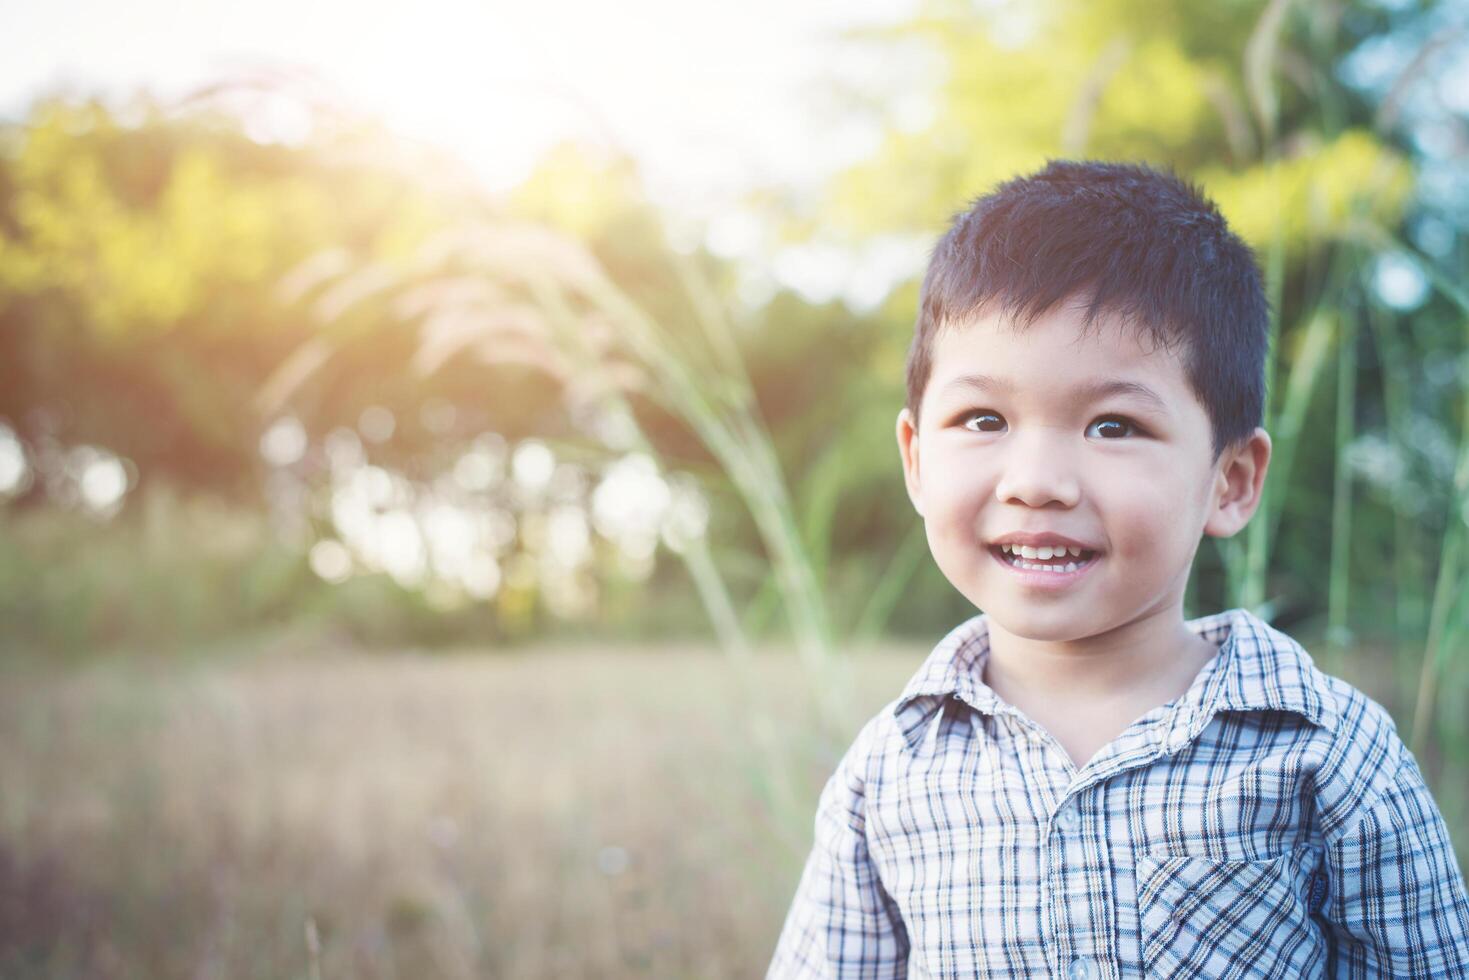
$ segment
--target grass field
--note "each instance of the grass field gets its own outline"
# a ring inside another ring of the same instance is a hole
[[[447,655],[323,653],[297,647],[191,664],[101,663],[59,672],[8,672],[0,682],[0,978],[176,978],[332,978],[753,977],[763,975],[804,855],[816,794],[849,738],[821,737],[793,655],[761,654],[753,667],[771,737],[794,769],[790,816],[775,820],[738,675],[707,648],[561,649]],[[926,651],[914,648],[860,654],[855,709],[863,718],[897,693]],[[1462,851],[1462,779],[1440,779],[1440,800]]]
[[[771,822],[732,670],[712,652],[670,649],[449,656],[277,656],[188,668],[97,665],[64,674],[9,676],[0,688],[0,976],[146,978],[713,977],[762,975],[802,859]],[[831,744],[817,739],[792,657],[762,656],[757,665],[780,743],[796,754],[805,824],[834,758]],[[861,707],[869,712],[894,695],[923,654],[916,650],[863,658]]]

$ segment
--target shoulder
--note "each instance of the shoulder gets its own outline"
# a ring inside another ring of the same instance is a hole
[[[1348,682],[1320,670],[1304,647],[1289,635],[1238,608],[1209,621],[1228,624],[1235,636],[1238,663],[1227,682],[1225,706],[1243,710],[1268,709],[1287,712],[1309,721],[1309,734],[1303,739],[1291,739],[1292,752],[1301,752],[1313,774],[1315,802],[1322,832],[1328,840],[1336,836],[1393,788],[1403,768],[1413,760],[1388,709]]]
[[[981,614],[956,626],[932,649],[898,695],[866,720],[841,758],[826,789],[828,797],[842,791],[849,795],[873,796],[884,785],[901,779],[926,736],[934,736],[944,719],[955,713],[955,704],[984,705],[989,691],[978,681],[980,660],[988,651],[987,619]]]
[[[856,736],[840,757],[820,794],[816,818],[818,841],[823,835],[823,828],[829,833],[852,832],[861,833],[865,826],[870,797],[881,788],[884,772],[890,768],[896,729],[893,716],[894,700],[863,724]]]
[[[894,758],[901,750],[903,737],[898,718],[898,708],[903,702],[900,697],[886,704],[864,723],[839,760],[832,778],[833,782],[841,782],[849,793],[863,795],[883,781],[885,773],[890,772]]]
[[[1326,754],[1318,771],[1318,804],[1323,832],[1328,840],[1338,836],[1393,789],[1405,767],[1417,765],[1399,734],[1394,719],[1385,707],[1346,681],[1321,672],[1322,683],[1334,698],[1336,713]]]

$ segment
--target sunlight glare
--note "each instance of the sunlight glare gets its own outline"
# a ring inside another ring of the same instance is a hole
[[[609,467],[592,495],[593,520],[597,530],[602,536],[617,543],[622,550],[634,556],[651,556],[657,544],[662,521],[670,503],[671,495],[669,486],[659,473],[655,462],[646,454],[634,453],[619,459]]]
[[[13,430],[0,422],[0,495],[17,495],[26,491],[29,485],[31,470],[24,448]]]
[[[529,494],[539,494],[546,489],[554,473],[556,461],[553,453],[545,444],[537,440],[524,440],[515,450],[512,457],[511,468],[515,482]]]
[[[1393,251],[1379,256],[1374,269],[1374,285],[1380,299],[1389,306],[1400,311],[1411,311],[1421,306],[1428,297],[1430,285],[1422,269],[1412,257],[1403,252]]]
[[[315,543],[309,551],[308,562],[313,572],[324,581],[338,585],[350,576],[352,569],[352,560],[350,552],[341,542],[330,539],[324,539]]]
[[[308,447],[308,438],[304,426],[294,417],[286,416],[273,423],[262,436],[260,442],[260,453],[267,463],[275,467],[285,467],[293,465],[302,459]]]

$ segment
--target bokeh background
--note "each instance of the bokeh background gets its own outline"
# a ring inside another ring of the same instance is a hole
[[[1188,614],[1248,605],[1389,708],[1427,771],[1462,857],[1469,848],[1469,589],[1464,588],[1469,510],[1469,8],[1414,0],[874,0],[836,5],[654,0],[400,4],[59,1],[0,10],[0,566],[0,974],[9,977],[753,977],[763,972],[806,851],[816,793],[862,720],[895,695],[934,641],[972,611],[936,570],[904,494],[892,434],[923,260],[949,216],[971,198],[1058,155],[1168,164],[1205,188],[1259,253],[1275,314],[1268,423],[1277,445],[1263,509],[1240,537],[1200,547]]]

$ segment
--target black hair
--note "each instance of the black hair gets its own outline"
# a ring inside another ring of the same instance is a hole
[[[1141,165],[1057,160],[1036,173],[1004,183],[960,212],[934,249],[921,288],[919,311],[907,365],[907,406],[915,419],[931,372],[932,348],[937,334],[991,304],[1021,328],[1068,298],[1080,297],[1087,303],[1086,326],[1105,314],[1117,315],[1167,348],[1179,343],[1187,379],[1211,419],[1213,458],[1261,425],[1265,392],[1265,363],[1269,342],[1269,311],[1254,254],[1229,228],[1214,203],[1180,177]]]

